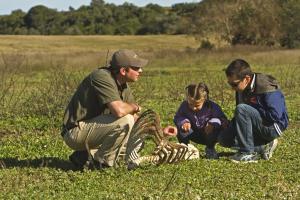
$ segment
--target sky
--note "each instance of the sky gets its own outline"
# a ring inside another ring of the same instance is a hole
[[[71,6],[76,9],[78,8],[82,5],[89,5],[91,1],[92,0],[0,0],[0,15],[4,15],[9,14],[14,10],[20,9],[26,12],[32,7],[38,5],[43,5],[49,8],[53,8],[59,10],[57,11],[68,10],[70,6]],[[158,4],[162,6],[170,6],[177,3],[192,2],[198,2],[201,0],[103,0],[107,3],[113,3],[117,5],[120,5],[126,2],[132,3],[137,6],[144,6],[150,3],[157,4]]]

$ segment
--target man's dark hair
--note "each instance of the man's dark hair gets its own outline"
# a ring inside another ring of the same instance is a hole
[[[110,70],[113,75],[115,75],[119,74],[120,70],[121,67],[117,66],[118,67],[112,67],[111,65],[107,68]]]
[[[241,79],[245,78],[246,75],[250,75],[249,76],[253,75],[253,73],[251,69],[249,64],[244,60],[240,59],[235,59],[237,60],[232,61],[228,66],[225,71],[227,77],[230,77],[235,75],[237,78]]]
[[[121,72],[120,71],[121,67],[119,66],[114,67],[110,66],[109,67],[108,69],[110,70],[112,74],[116,76],[117,75]],[[128,72],[130,69],[130,67],[125,67],[126,72]]]

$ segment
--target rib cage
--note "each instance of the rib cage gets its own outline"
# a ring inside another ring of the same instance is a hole
[[[142,143],[146,137],[151,137],[155,143],[156,147],[151,155],[142,156],[137,158],[132,161],[139,165],[143,163],[150,163],[159,165],[165,163],[175,163],[179,162],[183,160],[188,160],[192,159],[199,158],[199,151],[194,146],[190,144],[188,145],[176,143],[169,141],[169,137],[164,135],[162,128],[160,124],[160,119],[157,113],[151,110],[147,110],[143,112],[134,125],[131,132],[131,136],[128,142],[128,147],[131,147],[133,149]]]
[[[171,149],[169,145],[165,145],[167,146],[162,148],[158,147],[161,149],[157,152],[155,151],[151,154],[153,155],[148,155],[137,158],[134,162],[139,165],[145,163],[159,164],[168,163],[175,163],[179,162],[183,160],[188,160],[195,159],[199,158],[199,153],[198,149],[191,144],[186,145],[182,143],[181,144],[177,143],[169,143],[172,144],[179,145],[176,147],[171,147]]]

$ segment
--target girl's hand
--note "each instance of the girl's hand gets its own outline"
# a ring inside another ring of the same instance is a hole
[[[177,128],[172,126],[168,126],[164,128],[163,127],[163,132],[165,136],[176,136],[177,134]]]
[[[181,127],[184,132],[189,132],[191,128],[191,124],[188,122],[185,123],[181,126],[183,127]]]

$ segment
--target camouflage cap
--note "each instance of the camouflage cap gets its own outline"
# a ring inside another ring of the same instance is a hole
[[[112,68],[127,67],[144,67],[148,62],[148,60],[140,58],[134,51],[126,49],[122,49],[117,51],[113,54],[110,64]]]

